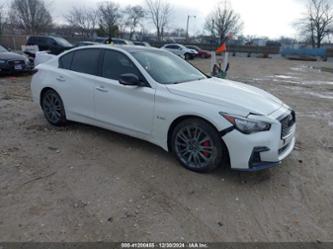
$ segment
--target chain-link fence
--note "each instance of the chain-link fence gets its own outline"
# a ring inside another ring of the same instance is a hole
[[[14,50],[21,50],[21,46],[25,44],[28,36],[24,35],[1,35],[0,38],[0,44],[5,47]]]

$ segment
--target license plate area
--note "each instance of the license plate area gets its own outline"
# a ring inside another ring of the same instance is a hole
[[[16,70],[23,70],[23,65],[19,64],[17,65],[15,65],[14,68]]]

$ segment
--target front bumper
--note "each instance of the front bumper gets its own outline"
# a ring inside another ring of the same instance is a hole
[[[223,139],[227,147],[229,152],[230,164],[232,169],[243,171],[248,171],[252,172],[274,167],[281,164],[281,161],[287,157],[294,149],[296,141],[295,134],[296,136],[296,123],[292,124],[289,128],[287,136],[281,136],[282,130],[282,125],[278,117],[274,117],[282,113],[276,113],[271,117],[273,121],[271,129],[269,131],[256,133],[248,135],[242,133],[235,129],[224,135]]]
[[[0,74],[4,74],[19,73],[23,73],[30,72],[33,68],[33,66],[24,63],[20,64],[13,64],[3,63],[5,64],[0,64]]]

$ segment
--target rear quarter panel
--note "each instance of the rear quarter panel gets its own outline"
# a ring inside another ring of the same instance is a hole
[[[37,71],[33,76],[31,82],[31,87],[33,102],[40,104],[40,99],[42,90],[47,87],[49,87],[53,89],[59,93],[60,90],[59,85],[54,82],[57,72],[56,73],[57,67],[54,66],[54,62],[50,64],[47,63],[43,64],[41,64],[36,67]]]

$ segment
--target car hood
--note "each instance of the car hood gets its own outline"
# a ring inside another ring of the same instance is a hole
[[[250,113],[262,114],[263,115],[268,115],[280,108],[283,104],[279,99],[261,89],[241,83],[232,81],[215,78],[211,78],[203,80],[187,82],[173,85],[166,85],[169,91],[174,94],[209,103],[218,105],[225,108],[220,110],[222,111],[232,109],[239,113],[233,113],[246,115]]]
[[[186,48],[185,50],[184,48],[184,51],[190,53],[194,54],[198,53],[198,52],[192,49],[190,49]]]
[[[0,60],[25,60],[26,57],[22,55],[11,52],[3,52],[1,53],[0,54]]]

